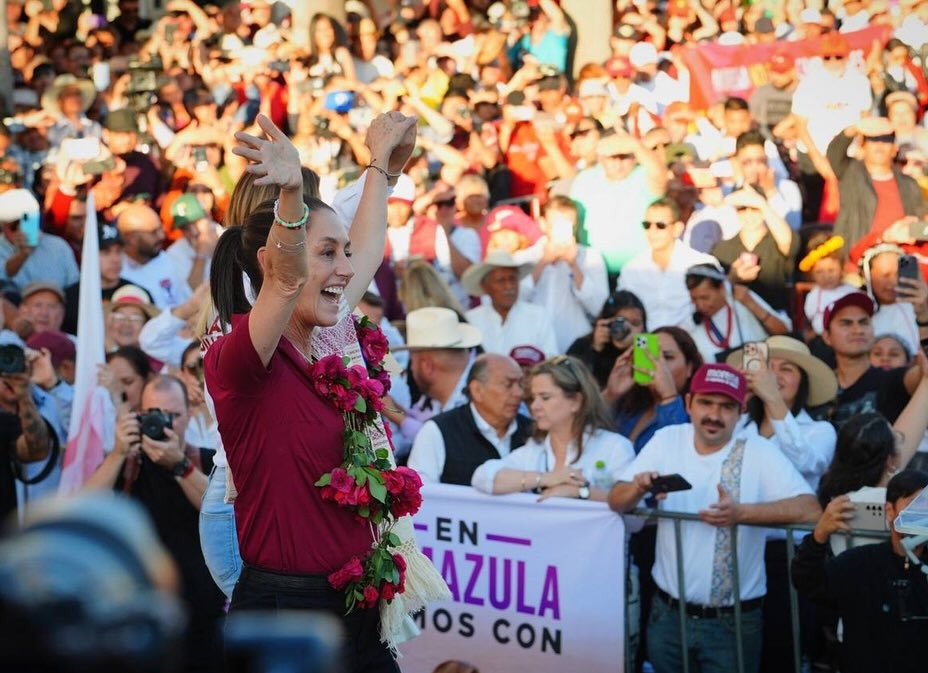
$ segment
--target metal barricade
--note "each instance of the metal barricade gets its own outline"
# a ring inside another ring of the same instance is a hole
[[[683,546],[682,525],[684,521],[702,522],[697,514],[648,508],[636,508],[631,514],[647,519],[670,519],[673,524],[677,563],[679,611],[683,668],[683,673],[689,673],[689,662],[687,654],[687,633],[685,577],[683,557]],[[798,673],[801,669],[801,652],[798,595],[791,582],[791,565],[795,554],[793,546],[794,533],[799,532],[808,533],[814,529],[814,525],[808,524],[780,525],[740,524],[733,527],[731,541],[732,549],[737,550],[738,538],[738,529],[743,526],[785,531],[787,538],[786,551],[787,573],[790,579],[789,586],[790,616],[793,648],[794,670]],[[741,617],[740,579],[738,557],[736,552],[732,558],[734,590],[734,608],[737,663],[737,673],[744,673],[743,640]],[[853,547],[854,538],[889,539],[889,531],[852,530],[845,534],[848,538],[848,548]],[[626,628],[626,671],[634,671],[634,662],[630,660],[628,641],[629,628]]]

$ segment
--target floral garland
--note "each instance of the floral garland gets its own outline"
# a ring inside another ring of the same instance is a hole
[[[405,589],[406,560],[394,550],[402,543],[392,529],[399,517],[416,513],[421,505],[421,479],[415,471],[405,467],[393,467],[387,449],[374,450],[367,431],[374,429],[384,406],[383,397],[390,389],[390,377],[383,365],[388,349],[388,342],[380,329],[366,317],[354,317],[356,331],[366,367],[358,365],[350,366],[350,358],[336,354],[327,356],[310,365],[310,373],[316,392],[342,412],[345,422],[344,442],[345,450],[342,465],[323,475],[314,485],[321,489],[321,497],[353,512],[359,523],[372,525],[376,542],[365,557],[354,556],[341,568],[327,577],[332,588],[345,590],[347,610],[375,607],[381,598],[388,603]]]

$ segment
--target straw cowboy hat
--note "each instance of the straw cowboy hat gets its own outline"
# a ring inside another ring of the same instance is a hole
[[[807,404],[811,407],[822,405],[834,399],[837,393],[837,380],[833,371],[821,360],[811,354],[809,348],[802,342],[791,337],[778,335],[769,337],[766,341],[770,357],[777,357],[797,365],[806,373],[809,387]],[[739,348],[728,355],[726,361],[729,365],[740,367],[742,363],[743,348]]]
[[[81,79],[69,74],[57,76],[53,83],[43,94],[41,98],[41,105],[44,110],[57,115],[61,114],[58,99],[62,90],[72,87],[79,89],[82,100],[82,109],[85,113],[92,105],[96,97],[96,90],[92,81],[88,79]]]
[[[443,307],[425,307],[408,313],[406,319],[406,344],[393,350],[467,349],[480,345],[482,338],[480,330],[469,324],[460,322],[456,311]]]
[[[162,312],[155,305],[151,303],[148,293],[143,289],[135,285],[129,284],[123,286],[114,292],[107,307],[111,312],[123,306],[135,306],[142,310],[146,315],[150,319],[158,316]]]
[[[477,297],[481,296],[485,293],[481,286],[483,278],[492,270],[499,267],[508,268],[516,268],[519,272],[519,279],[523,278],[531,272],[532,265],[518,262],[505,250],[498,249],[489,252],[483,262],[473,265],[467,269],[461,278],[461,285],[469,295]]]

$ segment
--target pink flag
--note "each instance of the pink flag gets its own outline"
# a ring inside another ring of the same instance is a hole
[[[59,489],[60,494],[67,495],[76,492],[104,459],[104,411],[106,390],[96,388],[98,366],[105,363],[104,340],[104,326],[99,259],[98,226],[92,191],[87,197],[87,212],[82,247],[77,342],[77,354],[73,406]]]

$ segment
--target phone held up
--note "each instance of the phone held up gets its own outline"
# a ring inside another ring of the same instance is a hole
[[[769,352],[768,345],[764,342],[748,342],[743,346],[742,361],[742,369],[745,371],[758,371],[768,362]]]
[[[656,334],[643,333],[635,336],[633,347],[632,362],[634,370],[633,377],[634,382],[639,385],[648,385],[654,381],[656,364],[660,355],[659,340]]]

